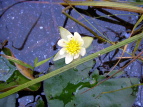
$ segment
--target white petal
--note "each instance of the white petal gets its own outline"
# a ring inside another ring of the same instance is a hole
[[[76,54],[74,57],[74,59],[77,59],[79,56],[79,54]]]
[[[83,43],[84,45],[84,40],[82,39],[80,34],[78,32],[74,32],[74,36],[75,40],[79,41],[82,47]]]
[[[65,57],[65,54],[61,55],[59,54],[60,52],[59,50],[58,53],[54,56],[53,61],[55,61],[61,59]]]
[[[64,55],[66,51],[65,48],[62,48],[59,52],[60,55]]]
[[[81,55],[78,55],[80,56],[72,61],[73,62],[74,62],[80,59],[81,57]],[[75,66],[75,68],[76,68],[76,67]]]
[[[73,62],[78,60],[82,57],[81,56],[80,54],[78,58],[73,60]]]
[[[66,41],[64,39],[60,39],[57,44],[62,47],[64,47],[66,45]]]
[[[88,48],[91,44],[93,40],[93,38],[91,37],[82,37],[82,38],[84,41],[84,45],[83,46],[84,48]]]
[[[72,56],[68,54],[67,54],[65,58],[65,63],[68,64],[73,60],[73,56]]]
[[[84,41],[85,40],[81,39],[80,44],[80,46],[83,46],[84,45]]]
[[[86,49],[85,48],[81,48],[80,52],[81,56],[84,56],[86,53]]]
[[[78,32],[74,32],[74,38],[79,41],[81,40],[81,36]]]
[[[73,35],[68,35],[67,37],[69,42],[74,36]]]
[[[68,40],[67,36],[70,35],[72,35],[68,30],[60,26],[59,28],[61,37],[63,39]]]

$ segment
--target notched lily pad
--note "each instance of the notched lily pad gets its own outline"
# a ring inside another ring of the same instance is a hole
[[[131,93],[133,93],[133,89],[131,88],[125,89],[127,90],[118,91],[113,93],[103,94],[99,97],[97,98],[98,95],[103,92],[111,91],[119,89],[133,85],[138,83],[138,79],[136,78],[125,78],[111,79],[94,88],[93,89],[82,94],[81,93],[90,88],[94,86],[100,81],[106,78],[100,75],[99,75],[97,70],[95,70],[93,74],[89,76],[88,73],[88,71],[92,68],[93,64],[93,61],[90,61],[78,66],[77,67],[76,69],[74,68],[67,71],[61,74],[46,80],[45,82],[44,80],[44,89],[46,96],[47,97],[49,106],[54,107],[75,107],[73,106],[80,107],[98,107],[96,106],[105,107],[114,107],[112,106],[121,107],[130,107],[133,103],[136,97],[136,96]],[[60,60],[56,62],[55,61],[55,65],[50,69],[52,71],[62,66],[63,66],[64,60]]]

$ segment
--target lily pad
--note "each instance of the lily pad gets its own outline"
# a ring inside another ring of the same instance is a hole
[[[10,63],[6,58],[2,57],[0,57],[0,81],[5,81],[10,78],[10,77],[16,69],[16,67],[11,64]]]
[[[88,74],[88,72],[94,64],[92,60],[81,65],[76,68],[71,69],[61,74],[46,80],[45,82],[44,80],[44,89],[46,96],[47,97],[49,106],[54,107],[75,107],[116,107],[131,107],[136,97],[133,93],[134,92],[132,88],[129,88],[125,90],[119,91],[112,93],[103,94],[99,97],[97,97],[100,93],[104,92],[111,91],[119,89],[126,87],[131,86],[138,83],[138,79],[136,78],[125,78],[111,79],[88,91],[84,93],[81,92],[83,92],[90,88],[94,86],[100,81],[104,79],[104,77],[98,74],[98,72],[96,69],[94,72],[90,77]],[[63,66],[64,60],[59,60],[51,67],[50,71],[54,71],[53,70]]]
[[[16,107],[16,102],[15,104],[16,100],[16,94],[13,94],[9,96],[4,98],[0,99],[0,106],[3,107]]]

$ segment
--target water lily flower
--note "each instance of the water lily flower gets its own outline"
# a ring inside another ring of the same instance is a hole
[[[59,27],[60,32],[61,36],[61,38],[58,42],[57,44],[61,47],[62,47],[59,51],[55,56],[53,60],[54,61],[58,60],[65,57],[65,63],[68,64],[71,62],[75,59],[77,59],[86,54],[86,48],[88,48],[89,47],[93,40],[93,38],[91,37],[81,37],[79,33],[78,32],[74,32],[74,35],[73,35],[66,29],[62,27]]]

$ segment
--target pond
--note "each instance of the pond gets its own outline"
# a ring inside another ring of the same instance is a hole
[[[109,102],[105,101],[105,105],[101,100],[108,100],[108,95],[100,98],[102,99],[95,100],[97,95],[93,95],[94,91],[111,91],[109,85],[112,87],[112,91],[117,89],[124,88],[136,84],[142,83],[143,80],[142,75],[143,68],[143,64],[141,60],[137,60],[133,62],[128,66],[124,68],[120,74],[113,78],[119,79],[117,83],[111,79],[111,82],[109,79],[108,84],[102,84],[102,87],[97,87],[97,90],[89,90],[89,93],[77,94],[87,90],[95,85],[96,81],[102,80],[111,75],[123,67],[132,60],[131,55],[127,54],[134,52],[135,43],[136,42],[129,44],[123,56],[126,57],[131,57],[122,59],[117,65],[111,74],[109,73],[116,63],[117,63],[123,52],[123,48],[118,48],[111,52],[101,55],[96,58],[78,66],[59,75],[51,78],[42,82],[40,88],[36,91],[33,92],[29,91],[20,91],[14,94],[0,100],[0,105],[3,105],[3,107],[8,107],[9,103],[13,107],[34,107],[41,106],[49,107],[47,106],[54,107],[58,106],[61,107],[65,106],[68,107],[80,107],[88,106],[97,107],[102,106],[106,107],[111,106],[126,107],[124,106],[143,107],[143,90],[141,84],[138,88],[128,91],[132,93],[129,94],[127,90],[120,93],[107,93],[110,95]],[[9,48],[16,58],[33,66],[35,58],[38,58],[39,61],[44,60],[56,54],[61,48],[56,44],[60,38],[59,25],[67,29],[72,33],[77,32],[83,37],[89,36],[94,38],[94,39],[91,45],[87,50],[86,56],[93,54],[112,45],[107,42],[99,40],[97,36],[96,38],[91,31],[89,31],[79,24],[62,14],[62,11],[65,7],[60,4],[64,0],[24,0],[26,1],[18,0],[4,0],[0,2],[1,7],[0,26],[0,43],[2,43],[6,40],[8,40],[7,48]],[[131,12],[127,11],[115,10],[104,8],[95,8],[91,6],[75,6],[74,8],[65,12],[69,13],[73,17],[85,25],[95,33],[95,34],[107,39],[108,40],[117,43],[126,39],[130,36],[131,32],[137,21],[141,17],[140,13]],[[33,69],[35,70],[36,77],[42,76],[63,66],[64,60],[60,60],[55,63],[51,58],[49,61]],[[139,46],[135,51],[135,55],[138,55],[143,49],[143,41],[140,39]],[[138,34],[141,32],[143,25],[142,21],[135,30],[139,32],[134,32],[134,35]],[[116,95],[120,95],[119,100],[121,101],[115,103],[111,101],[115,97],[119,97]],[[127,99],[128,103],[126,105],[122,104],[122,99]],[[124,93],[128,93],[131,98],[123,97]],[[87,81],[93,82],[92,86],[86,85]],[[80,103],[85,100],[85,96],[87,100],[84,106]],[[87,104],[97,101],[99,103],[89,105]],[[65,93],[70,93],[74,94],[71,96]],[[101,90],[106,86],[107,90]],[[90,98],[88,94],[92,96],[94,98]],[[134,98],[130,95],[134,93]],[[1,70],[0,77],[3,75]],[[96,80],[93,79],[96,75]],[[77,98],[72,96],[77,95]],[[62,83],[64,81],[68,81],[66,82]],[[67,90],[70,88],[72,90]],[[53,104],[56,102],[58,104]],[[126,81],[126,84],[123,82]]]

